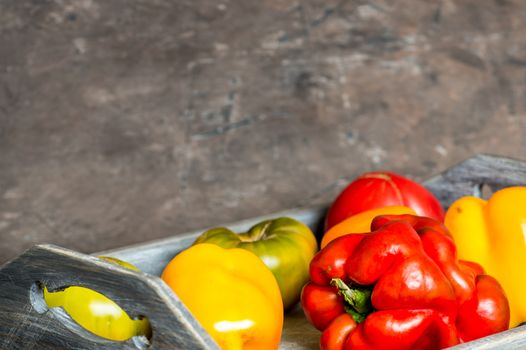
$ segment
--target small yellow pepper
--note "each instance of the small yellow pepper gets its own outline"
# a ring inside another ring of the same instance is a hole
[[[112,340],[121,341],[126,340],[134,336],[143,335],[150,338],[151,332],[150,325],[148,319],[144,318],[138,319],[131,319],[125,311],[117,304],[102,294],[91,289],[79,286],[70,286],[61,291],[49,292],[45,286],[43,292],[46,303],[49,308],[62,307],[69,315],[74,320],[85,329],[101,337]],[[139,271],[136,267],[124,261],[110,257],[98,257],[104,260],[134,270]]]
[[[190,247],[174,257],[164,270],[161,277],[171,288],[205,329],[215,340],[223,350],[270,350],[278,348],[283,326],[284,310],[279,287],[275,278],[270,270],[256,254],[240,248],[225,249],[211,243],[202,243]]]
[[[459,258],[477,262],[483,266],[487,273],[495,277],[503,287],[509,300],[511,313],[510,326],[516,326],[522,322],[526,321],[526,274],[523,270],[526,266],[526,187],[517,186],[503,189],[494,193],[488,201],[471,196],[463,197],[454,202],[448,210],[445,217],[445,224],[450,231],[456,243]]]

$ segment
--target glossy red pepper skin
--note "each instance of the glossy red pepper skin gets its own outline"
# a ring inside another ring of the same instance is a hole
[[[302,304],[307,318],[323,332],[320,344],[322,349],[338,350],[343,349],[440,349],[505,330],[509,324],[509,306],[503,290],[495,279],[485,274],[480,266],[474,263],[459,261],[456,257],[456,246],[444,225],[433,219],[409,215],[394,215],[376,217],[370,226],[373,232],[365,234],[352,234],[340,237],[331,242],[315,256],[310,265],[311,282],[303,289]],[[343,296],[342,288],[334,286],[334,279],[339,279],[352,289],[356,287],[365,287],[372,290],[370,301],[373,308],[360,315],[366,320],[357,323],[353,317],[343,316],[349,314],[350,304]],[[314,297],[323,290],[324,295],[330,295],[332,291],[331,315],[337,314],[338,307],[333,304],[336,298],[343,306],[343,311],[329,320],[329,312],[320,312]]]
[[[352,316],[346,313],[341,313],[343,314],[338,315],[323,332],[320,339],[320,350],[327,350],[342,349],[344,346],[350,333],[355,330],[358,325]]]
[[[301,302],[304,308],[311,310],[307,317],[310,323],[319,330],[323,330],[337,317],[342,314],[345,314],[344,305],[341,301],[337,291],[331,286],[320,286],[309,282],[304,287],[301,294]]]

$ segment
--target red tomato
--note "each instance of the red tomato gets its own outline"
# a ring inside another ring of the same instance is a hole
[[[433,218],[443,222],[444,215],[444,211],[440,203],[434,195],[418,183],[402,176],[391,172],[369,172],[363,174],[352,182],[343,190],[332,204],[327,214],[325,226],[326,230],[337,224],[347,218],[358,213],[368,210],[388,206],[406,206],[411,208],[419,215]]]

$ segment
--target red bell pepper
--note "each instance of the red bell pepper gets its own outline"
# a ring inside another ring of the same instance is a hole
[[[485,274],[477,263],[459,261],[456,256],[456,247],[445,226],[434,219],[409,215],[389,215],[376,217],[371,224],[372,233],[351,234],[337,238],[316,254],[310,265],[310,282],[303,288],[301,300],[306,317],[318,329],[323,331],[320,342],[322,350],[361,349],[441,349],[508,329],[509,322],[509,305],[503,290],[495,279]]]

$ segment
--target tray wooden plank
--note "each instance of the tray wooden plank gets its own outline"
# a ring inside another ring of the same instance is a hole
[[[93,255],[109,255],[132,263],[142,271],[156,276],[160,276],[164,268],[173,257],[182,250],[190,246],[197,237],[207,229],[207,228],[164,239],[152,241],[145,243],[133,245],[122,248],[94,253]],[[326,207],[318,207],[314,208],[288,210],[268,215],[261,216],[225,225],[235,232],[242,232],[247,230],[256,223],[265,220],[283,216],[292,217],[306,224],[315,232],[320,232],[323,218],[326,211]]]
[[[97,347],[112,349],[139,349],[148,347],[144,340],[137,337],[125,342],[113,342],[101,339],[80,328],[60,309],[46,310],[36,281],[47,285],[51,290],[69,285],[80,285],[95,289],[113,299],[132,316],[147,316],[152,324],[154,336],[148,349],[216,349],[216,345],[180,301],[158,277],[164,267],[173,256],[190,245],[204,229],[171,238],[149,242],[93,254],[98,255],[110,255],[131,262],[143,272],[134,272],[67,249],[47,245],[34,247],[24,254],[3,266],[0,271],[0,349],[64,349],[90,349]],[[496,190],[503,187],[526,184],[526,164],[512,159],[487,155],[479,155],[465,161],[426,181],[424,185],[434,193],[446,208],[462,195],[480,195],[482,184]],[[286,315],[280,350],[318,349],[319,333],[305,320],[300,305]],[[458,346],[451,349],[526,349],[526,325]],[[243,231],[261,220],[282,216],[290,216],[302,221],[319,234],[326,207],[291,210],[250,219],[225,226],[237,232]]]
[[[215,343],[166,284],[157,277],[127,269],[101,260],[94,257],[51,245],[39,245],[32,248],[18,258],[5,265],[0,271],[0,349],[91,349],[95,348],[114,349],[146,349],[148,345],[144,337],[136,337],[125,342],[109,341],[94,335],[80,327],[61,308],[48,310],[43,299],[41,285],[45,285],[52,291],[71,285],[82,286],[96,290],[112,299],[124,309],[132,318],[146,316],[150,321],[154,334],[149,349],[219,349]]]

